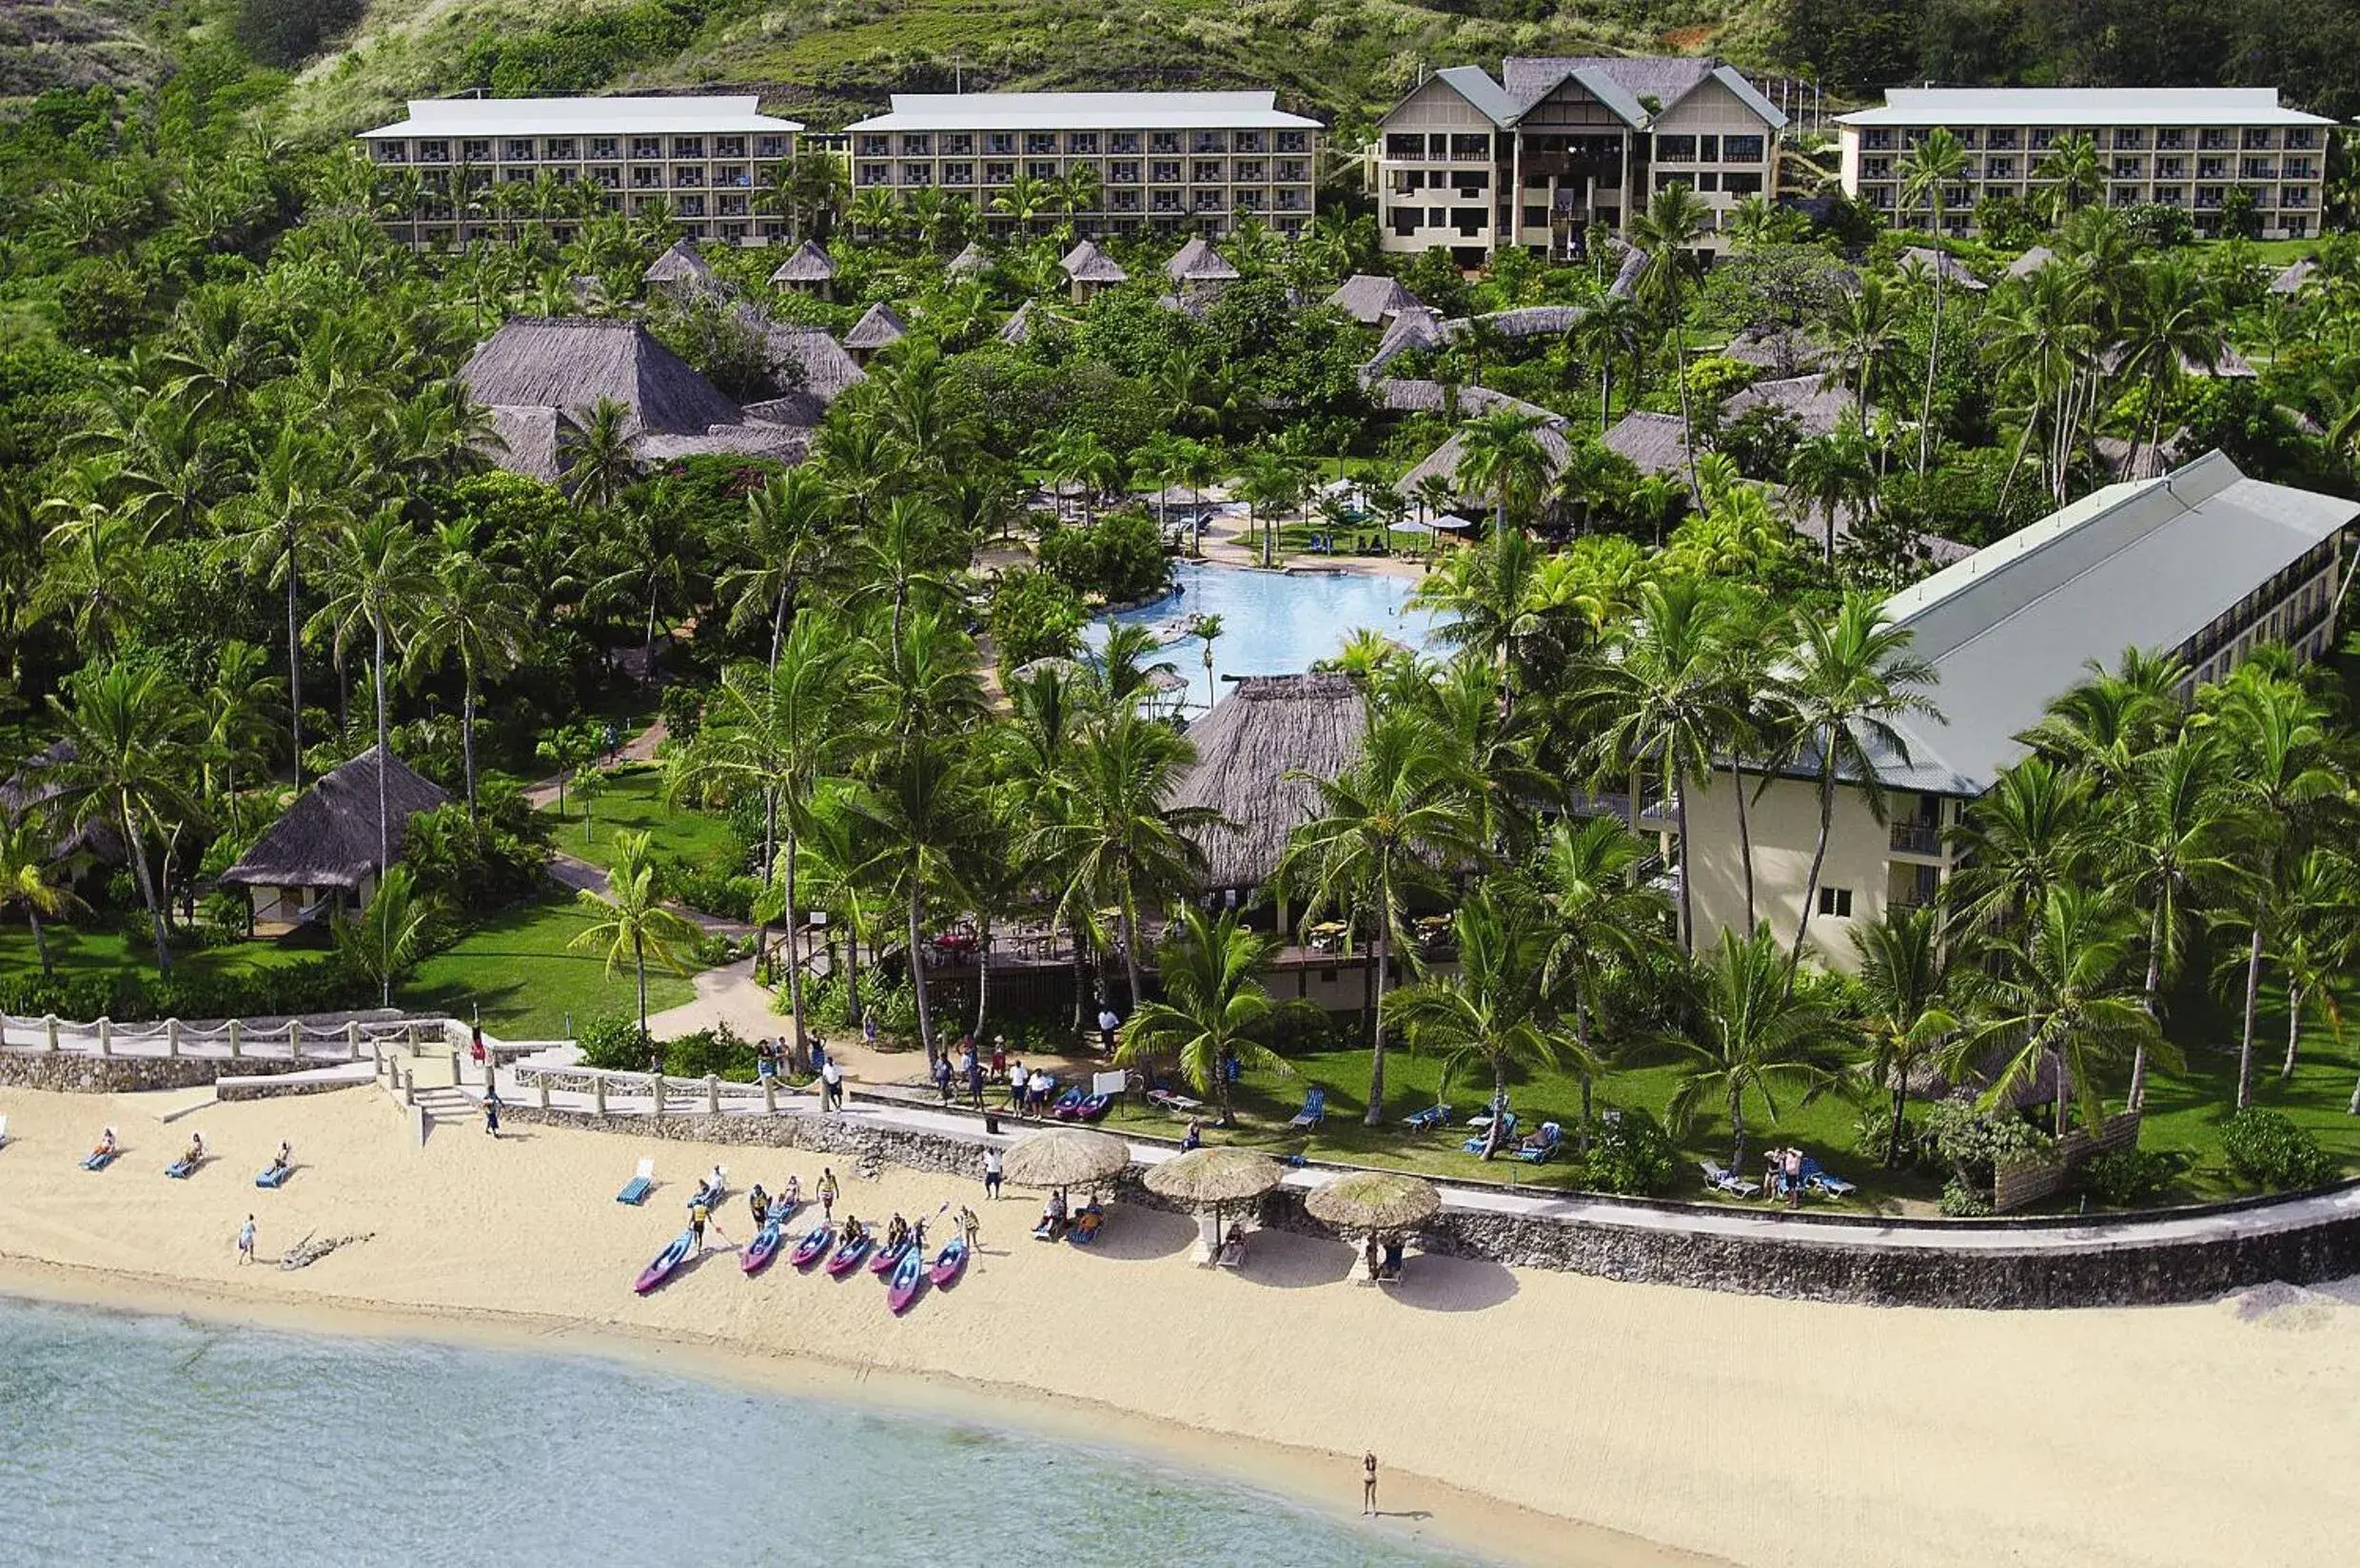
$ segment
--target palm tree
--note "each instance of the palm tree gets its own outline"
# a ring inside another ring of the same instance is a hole
[[[2288,1026],[2286,1049],[2279,1075],[2282,1082],[2293,1076],[2302,1025],[2311,1009],[2340,1042],[2342,1019],[2336,986],[2360,946],[2360,875],[2348,856],[2330,849],[2313,849],[2301,858],[2273,900],[2270,957],[2285,977]],[[2241,955],[2223,954],[2222,969],[2246,963]]]
[[[2114,372],[2127,382],[2146,381],[2148,408],[2143,448],[2151,456],[2159,446],[2166,402],[2193,365],[2209,371],[2218,363],[2224,342],[2220,332],[2219,308],[2201,276],[2188,264],[2171,255],[2134,268],[2122,304],[2119,354]]]
[[[387,676],[388,652],[405,647],[433,580],[423,540],[389,505],[346,527],[331,546],[326,567],[332,594],[313,618],[312,627],[328,631],[340,663],[351,639],[364,630],[370,637],[376,719],[379,873],[392,865],[387,777],[390,762],[390,694]]]
[[[1097,909],[1113,909],[1133,1012],[1146,1001],[1139,956],[1139,911],[1148,901],[1180,894],[1196,885],[1205,869],[1205,855],[1194,835],[1223,820],[1212,809],[1170,804],[1177,774],[1194,756],[1193,747],[1168,726],[1139,716],[1127,707],[1115,710],[1095,733],[1086,735],[1068,760],[1067,811],[1040,830],[1046,856],[1063,869],[1066,881],[1059,912],[1070,924],[1087,924]]]
[[[1280,862],[1277,881],[1307,892],[1307,920],[1330,908],[1357,911],[1371,930],[1375,1007],[1367,1125],[1383,1123],[1385,1044],[1384,994],[1392,946],[1406,920],[1406,893],[1433,880],[1438,867],[1461,868],[1475,862],[1483,853],[1466,808],[1472,782],[1461,776],[1446,739],[1437,727],[1418,715],[1383,715],[1372,724],[1360,758],[1334,779],[1290,772],[1288,779],[1312,784],[1319,794],[1314,818],[1295,831]]]
[[[0,811],[0,914],[13,908],[22,909],[28,920],[43,975],[53,973],[53,959],[46,938],[42,917],[61,918],[82,902],[70,890],[52,880],[57,869],[52,853],[54,833],[44,814],[35,809],[13,814]]]
[[[1223,617],[1216,614],[1201,614],[1193,617],[1190,622],[1190,631],[1200,640],[1202,660],[1208,682],[1208,711],[1217,701],[1214,663],[1215,643],[1225,631]]]
[[[1501,409],[1468,421],[1460,430],[1461,448],[1454,478],[1465,490],[1488,496],[1493,503],[1495,531],[1505,532],[1511,508],[1520,513],[1520,524],[1537,506],[1550,478],[1550,460],[1538,433],[1544,423],[1539,417]]]
[[[1877,492],[1877,478],[1866,437],[1849,419],[1831,433],[1799,441],[1790,455],[1785,477],[1791,493],[1819,508],[1822,519],[1824,560],[1832,568],[1835,559],[1838,519],[1848,506],[1855,523],[1864,517]]]
[[[1119,1065],[1146,1069],[1170,1060],[1196,1092],[1213,1098],[1220,1127],[1233,1122],[1229,1067],[1291,1073],[1292,1068],[1261,1040],[1277,1009],[1261,977],[1276,943],[1241,926],[1233,911],[1212,916],[1193,906],[1185,909],[1160,949],[1158,971],[1164,996],[1137,1008],[1124,1031],[1113,1059]]]
[[[1832,830],[1839,781],[1852,780],[1875,820],[1882,824],[1886,808],[1879,767],[1909,766],[1910,751],[1895,721],[1915,715],[1939,720],[1939,712],[1922,692],[1937,679],[1932,665],[1908,652],[1912,633],[1887,620],[1880,599],[1856,590],[1847,594],[1833,620],[1809,612],[1797,617],[1798,641],[1778,698],[1795,741],[1793,758],[1813,765],[1817,777],[1819,830],[1792,950],[1792,963],[1800,964]]]
[[[765,617],[771,622],[770,661],[776,664],[797,592],[808,582],[826,574],[840,549],[836,523],[836,497],[824,478],[810,466],[797,466],[773,478],[749,494],[745,541],[750,560],[720,575],[716,591],[734,602],[729,624],[734,632]]]
[[[2046,192],[2051,225],[2056,225],[2090,202],[2096,200],[2103,190],[2103,168],[2092,134],[2070,130],[2057,138],[2034,169],[2035,180],[2047,183]]]
[[[1833,1083],[1847,1033],[1819,989],[1791,987],[1791,967],[1766,924],[1746,936],[1725,929],[1709,961],[1702,967],[1695,1029],[1672,1037],[1689,1061],[1667,1106],[1667,1119],[1684,1132],[1700,1104],[1718,1097],[1729,1120],[1732,1141],[1731,1170],[1742,1168],[1747,1130],[1744,1111],[1749,1098],[1760,1103],[1774,1125],[1780,1113],[1778,1097],[1791,1086],[1806,1104]]]
[[[279,678],[263,674],[268,656],[260,648],[234,637],[220,647],[214,678],[201,696],[205,732],[201,744],[205,761],[202,782],[208,798],[212,794],[212,767],[218,762],[224,771],[222,796],[227,804],[228,826],[233,833],[239,831],[238,771],[241,761],[256,756],[272,726],[285,685]]]
[[[1552,993],[1569,998],[1580,1058],[1584,1064],[1600,1056],[1594,1035],[1599,1005],[1618,966],[1637,964],[1662,942],[1662,927],[1671,911],[1662,893],[1633,879],[1648,851],[1622,823],[1610,817],[1559,820],[1543,842],[1533,866],[1533,878],[1553,928],[1544,962],[1544,981]],[[1593,1070],[1585,1065],[1581,1071],[1584,1138],[1590,1120]]]
[[[476,716],[482,679],[502,676],[521,663],[529,633],[529,623],[511,574],[475,550],[470,523],[454,520],[438,534],[430,581],[425,582],[409,656],[411,663],[425,666],[455,657],[462,675],[462,744],[465,804],[471,820],[479,813],[475,745]]]
[[[60,788],[52,808],[67,813],[77,827],[102,822],[119,835],[148,914],[159,971],[168,975],[171,962],[163,913],[148,853],[148,833],[184,818],[190,809],[183,787],[193,705],[184,688],[161,667],[112,662],[87,667],[71,682],[69,703],[51,694],[48,701],[60,736],[71,754],[52,774]]]
[[[1933,266],[1933,304],[1925,388],[1919,423],[1918,474],[1922,480],[1930,464],[1932,446],[1932,404],[1939,355],[1946,253],[1941,248],[1950,187],[1961,177],[1969,158],[1965,148],[1946,127],[1929,128],[1902,154],[1896,167],[1901,182],[1901,199],[1905,208],[1923,204],[1929,210],[1937,264]]]
[[[1864,429],[1874,390],[1881,382],[1884,363],[1900,339],[1889,287],[1881,276],[1870,272],[1862,276],[1857,288],[1841,295],[1827,323],[1832,365],[1839,379],[1854,390],[1856,416]]]
[[[604,893],[585,888],[577,893],[580,904],[594,915],[593,923],[569,941],[569,948],[583,950],[605,946],[605,971],[610,977],[627,958],[635,971],[639,1028],[642,1038],[647,1037],[647,962],[652,958],[677,974],[687,975],[693,968],[681,950],[694,944],[699,932],[690,921],[665,906],[650,846],[650,833],[618,833]]]
[[[1672,332],[1687,475],[1692,503],[1702,506],[1696,472],[1694,420],[1685,370],[1685,308],[1691,275],[1690,254],[1705,231],[1707,213],[1700,198],[1685,184],[1676,183],[1655,193],[1645,212],[1636,217],[1631,225],[1631,242],[1648,257],[1634,294]]]
[[[1900,1165],[1910,1080],[1962,1026],[1947,1003],[1948,974],[1938,924],[1930,906],[1897,910],[1885,919],[1858,925],[1851,934],[1861,964],[1854,990],[1856,1019],[1872,1047],[1867,1068],[1872,1083],[1890,1092],[1890,1131],[1883,1164],[1888,1170]]]
[[[559,468],[562,482],[577,508],[612,507],[637,476],[635,418],[629,405],[618,398],[600,397],[580,421],[568,416],[561,423],[559,441]]]
[[[922,732],[895,746],[877,768],[873,789],[857,801],[883,835],[891,892],[903,905],[909,970],[916,1003],[921,1042],[930,1067],[937,1055],[924,958],[923,929],[927,901],[952,892],[963,842],[976,828],[974,762],[956,744]]]
[[[410,868],[399,865],[386,868],[365,910],[355,919],[337,922],[333,935],[337,950],[358,973],[380,984],[382,1006],[391,1008],[394,982],[415,966],[427,950],[435,916],[432,901],[418,895]]]
[[[2051,890],[2082,879],[2092,851],[2091,775],[2035,755],[2002,771],[1993,788],[1969,807],[1957,838],[1957,871],[1944,889],[1952,925],[1958,935],[1991,934],[2013,929],[2041,907]]]
[[[1602,437],[1610,429],[1615,364],[1618,359],[1636,362],[1643,345],[1643,325],[1639,305],[1626,296],[1606,292],[1590,299],[1567,334],[1568,348],[1576,354],[1588,357],[1597,364],[1600,406],[1600,433]]]
[[[1595,1059],[1582,1056],[1583,1047],[1564,1030],[1547,984],[1551,933],[1528,893],[1481,883],[1453,914],[1459,964],[1447,979],[1430,976],[1387,997],[1385,1008],[1413,1049],[1444,1053],[1443,1087],[1462,1066],[1476,1064],[1489,1070],[1495,1107],[1504,1106],[1511,1069],[1562,1067],[1577,1059],[1585,1080],[1596,1068]],[[1483,1158],[1490,1159],[1505,1118],[1495,1115],[1485,1140]]]
[[[49,560],[28,600],[29,619],[64,619],[75,642],[112,655],[146,614],[152,573],[151,529],[132,516],[94,503],[86,503],[75,516],[50,529],[45,541]]]
[[[1985,1106],[2003,1104],[2037,1081],[2045,1065],[2053,1062],[2058,1073],[2055,1132],[2065,1131],[2069,1090],[2080,1102],[2084,1122],[2094,1132],[2103,1122],[2099,1072],[2130,1049],[2136,1055],[2166,1049],[2153,1014],[2144,1007],[2127,977],[2135,921],[2113,895],[2071,884],[2050,889],[2021,935],[1989,940],[1982,953],[1989,972],[1977,987],[1976,1020],[1945,1052],[1945,1072],[1957,1082],[1982,1070],[1995,1046],[2008,1052],[1981,1097]]]
[[[1019,231],[1029,231],[1042,213],[1050,209],[1054,199],[1047,183],[1018,170],[991,204],[993,208],[1011,218]]]

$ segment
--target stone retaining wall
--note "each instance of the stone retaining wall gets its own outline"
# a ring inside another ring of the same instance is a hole
[[[241,1076],[218,1078],[214,1084],[217,1100],[227,1102],[324,1093],[368,1087],[370,1080],[346,1078],[311,1078],[298,1079],[283,1076]]]
[[[1521,1267],[1556,1269],[1613,1279],[1803,1299],[1885,1305],[2003,1308],[2154,1304],[2198,1300],[2270,1281],[2306,1284],[2360,1274],[2360,1215],[2306,1228],[2151,1244],[2119,1237],[2078,1249],[1907,1246],[1828,1239],[1828,1233],[1856,1227],[1801,1217],[1776,1223],[1786,1234],[1742,1236],[1454,1210],[1444,1213],[1420,1234],[1423,1249]],[[632,1133],[667,1140],[795,1148],[852,1159],[868,1153],[904,1166],[979,1179],[981,1140],[885,1127],[861,1119],[785,1111],[770,1116],[683,1114],[619,1118],[524,1105],[504,1106],[505,1119]],[[1263,1200],[1262,1222],[1276,1228],[1333,1238],[1340,1233],[1308,1216],[1300,1190],[1283,1188]],[[1145,1190],[1135,1166],[1112,1184],[1117,1204],[1170,1210],[1181,1207]],[[2055,1225],[2028,1221],[2027,1237]]]
[[[0,1086],[53,1092],[113,1093],[192,1088],[214,1084],[226,1070],[246,1077],[261,1078],[334,1064],[344,1058],[289,1060],[245,1056],[235,1059],[189,1056],[101,1056],[78,1051],[24,1051],[12,1049],[0,1052]]]

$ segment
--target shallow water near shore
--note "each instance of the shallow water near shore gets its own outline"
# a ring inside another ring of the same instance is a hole
[[[1400,1568],[1474,1561],[1399,1543],[1285,1502],[1138,1457],[957,1421],[745,1390],[589,1358],[293,1333],[0,1299],[0,1506],[10,1560],[582,1563],[683,1553],[713,1562],[1244,1565]]]

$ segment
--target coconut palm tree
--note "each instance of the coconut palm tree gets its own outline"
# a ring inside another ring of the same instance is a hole
[[[58,920],[82,903],[69,889],[53,880],[59,869],[52,854],[55,832],[42,811],[30,809],[16,814],[0,812],[0,915],[12,909],[22,910],[28,921],[43,975],[53,974],[53,961],[43,925],[44,916]]]
[[[1677,182],[1655,193],[1646,210],[1631,222],[1631,241],[1647,258],[1635,288],[1635,298],[1672,332],[1689,493],[1693,503],[1702,506],[1695,461],[1695,430],[1689,388],[1685,373],[1685,313],[1693,268],[1691,253],[1704,234],[1708,213],[1701,200],[1686,184]]]
[[[665,906],[659,874],[652,856],[650,833],[618,833],[603,892],[584,888],[578,892],[579,903],[593,915],[593,922],[569,941],[569,949],[605,948],[605,971],[610,976],[628,959],[636,979],[638,1021],[641,1037],[647,1036],[647,965],[651,959],[682,976],[693,971],[687,951],[699,936],[696,925]]]
[[[1747,1132],[1747,1102],[1759,1103],[1775,1126],[1780,1095],[1792,1088],[1806,1104],[1834,1084],[1850,1037],[1819,989],[1791,987],[1791,967],[1766,924],[1744,935],[1726,929],[1701,970],[1694,1029],[1671,1037],[1685,1059],[1679,1084],[1667,1104],[1667,1119],[1684,1133],[1701,1105],[1719,1101],[1730,1124],[1732,1171],[1742,1168]]]
[[[2103,192],[2103,167],[2092,134],[2070,130],[2059,136],[2034,168],[2035,181],[2045,183],[2044,198],[2052,225],[2061,225],[2066,219]]]
[[[1866,1065],[1871,1083],[1890,1093],[1890,1128],[1883,1164],[1887,1169],[1898,1168],[1901,1159],[1910,1080],[1962,1026],[1947,1000],[1948,971],[1938,925],[1932,907],[1897,909],[1887,918],[1856,926],[1851,933],[1860,965],[1853,993],[1853,1016],[1868,1040],[1871,1053]]]
[[[2112,892],[2069,884],[2050,889],[2021,933],[1988,939],[1979,953],[1987,972],[1977,984],[1974,1021],[1945,1052],[1945,1074],[1957,1082],[1981,1073],[1995,1049],[2006,1052],[1982,1095],[1985,1106],[2009,1103],[2053,1063],[2058,1073],[2055,1131],[2061,1136],[2066,1127],[2069,1097],[2079,1101],[2084,1123],[2094,1131],[2103,1123],[2101,1072],[2125,1055],[2162,1054],[2169,1049],[2129,976],[2137,920]]]
[[[1213,1099],[1220,1127],[1233,1124],[1230,1068],[1292,1073],[1292,1067],[1262,1039],[1278,1009],[1261,978],[1276,942],[1241,926],[1233,911],[1212,915],[1192,906],[1184,909],[1159,950],[1158,972],[1163,995],[1135,1009],[1113,1055],[1117,1065],[1147,1069],[1170,1061],[1196,1092]]]
[[[1483,853],[1467,805],[1473,783],[1462,775],[1451,746],[1436,725],[1415,714],[1381,715],[1371,727],[1360,758],[1333,780],[1293,772],[1288,778],[1313,785],[1319,796],[1312,819],[1294,832],[1279,865],[1278,883],[1305,892],[1307,920],[1331,909],[1356,912],[1371,931],[1375,1007],[1367,1125],[1383,1123],[1386,1043],[1384,996],[1390,955],[1405,925],[1406,894],[1435,881],[1440,867],[1462,868],[1478,861]]]
[[[329,633],[336,657],[341,663],[351,641],[364,632],[369,637],[376,718],[379,872],[392,865],[387,774],[391,758],[389,654],[406,649],[422,607],[427,603],[434,579],[423,540],[389,505],[346,527],[331,544],[324,568],[331,594],[312,619],[312,628]]]
[[[1957,838],[1958,869],[1943,891],[1955,936],[1993,934],[2013,929],[2042,906],[2050,890],[2083,879],[2094,849],[2091,776],[2035,754],[2001,772],[1993,789],[1970,806]]]
[[[284,696],[284,681],[264,673],[269,656],[260,647],[233,637],[223,644],[218,654],[214,677],[201,696],[205,733],[200,745],[204,757],[203,789],[208,799],[212,794],[212,768],[218,763],[223,771],[222,798],[227,806],[227,822],[232,834],[241,830],[237,775],[241,762],[257,757],[275,722],[277,709]]]
[[[184,820],[193,810],[185,791],[189,760],[188,736],[195,706],[178,681],[159,665],[109,662],[87,667],[74,677],[66,700],[53,694],[47,699],[61,740],[69,744],[67,756],[50,774],[59,787],[51,807],[78,827],[101,823],[119,835],[148,912],[159,971],[168,975],[171,962],[163,912],[148,853],[148,834]]]
[[[413,968],[427,950],[436,915],[432,901],[419,895],[409,867],[398,865],[385,869],[365,910],[354,919],[338,921],[333,934],[337,950],[357,972],[380,985],[382,1006],[391,1008],[394,982]]]
[[[1636,364],[1644,343],[1641,307],[1629,297],[1603,291],[1590,299],[1567,333],[1567,345],[1572,355],[1588,358],[1597,365],[1601,437],[1611,427],[1615,364],[1619,359]]]
[[[1969,160],[1965,147],[1947,127],[1936,127],[1924,132],[1898,160],[1896,169],[1901,181],[1901,200],[1905,208],[1924,205],[1928,210],[1937,261],[1932,270],[1932,313],[1926,377],[1919,424],[1918,474],[1922,480],[1931,461],[1933,396],[1939,358],[1946,253],[1941,249],[1950,187],[1959,180]]]
[[[1883,379],[1885,362],[1899,342],[1899,325],[1886,281],[1874,272],[1862,275],[1858,287],[1840,295],[1825,324],[1830,347],[1831,366],[1839,380],[1854,391],[1856,418],[1866,428],[1869,405],[1875,390]]]
[[[955,892],[954,876],[966,837],[976,829],[976,778],[974,759],[963,746],[932,733],[919,733],[892,747],[876,766],[871,787],[856,803],[871,819],[884,839],[883,870],[891,895],[902,905],[909,970],[916,1004],[921,1043],[930,1067],[937,1054],[924,955],[923,932],[927,905]]]
[[[2120,312],[2119,358],[2114,372],[2127,382],[2146,382],[2147,418],[2141,448],[2152,456],[2159,446],[2165,407],[2192,366],[2209,371],[2217,365],[2223,346],[2218,304],[2194,267],[2169,254],[2131,270]]]
[[[578,509],[612,507],[637,477],[634,417],[629,405],[617,398],[600,397],[580,420],[569,416],[562,420],[559,437],[558,465],[562,484]]]
[[[1607,994],[1612,977],[1624,966],[1639,964],[1664,941],[1663,931],[1672,911],[1661,891],[1634,880],[1647,849],[1622,823],[1610,817],[1559,819],[1543,841],[1532,866],[1532,879],[1550,919],[1551,934],[1544,961],[1544,984],[1570,1003],[1575,1037],[1583,1061],[1600,1057],[1595,1031],[1601,1001]],[[1584,1139],[1590,1120],[1593,1069],[1581,1068]]]
[[[1909,748],[1895,722],[1913,715],[1940,719],[1939,712],[1924,694],[1937,679],[1932,665],[1908,652],[1911,633],[1886,619],[1882,602],[1872,594],[1849,592],[1832,620],[1813,613],[1797,616],[1797,642],[1777,699],[1794,742],[1791,759],[1811,767],[1816,776],[1819,824],[1792,950],[1792,962],[1800,965],[1832,831],[1839,782],[1851,781],[1877,823],[1884,821],[1885,798],[1879,779],[1880,767],[1910,765]]]
[[[772,477],[750,494],[743,542],[748,559],[721,574],[716,584],[718,594],[732,602],[729,629],[738,632],[763,618],[770,620],[770,661],[776,665],[790,617],[801,587],[827,575],[842,549],[836,518],[836,497],[822,476],[806,464]]]
[[[1495,532],[1506,532],[1511,509],[1517,512],[1520,528],[1537,507],[1550,479],[1550,460],[1538,433],[1544,423],[1539,417],[1502,409],[1470,419],[1460,430],[1460,453],[1453,478],[1464,490],[1491,499]]]
[[[1386,998],[1388,1018],[1415,1050],[1442,1053],[1444,1088],[1461,1068],[1475,1066],[1489,1071],[1494,1107],[1504,1107],[1511,1071],[1578,1064],[1584,1079],[1596,1070],[1596,1059],[1583,1057],[1581,1044],[1564,1030],[1547,983],[1551,934],[1539,905],[1526,892],[1480,883],[1452,916],[1459,962],[1448,975],[1429,975]],[[1491,1158],[1505,1118],[1495,1115],[1485,1136],[1482,1157]]]
[[[498,562],[476,551],[471,522],[457,520],[445,525],[436,537],[430,580],[424,582],[407,661],[421,669],[455,658],[463,677],[461,732],[465,805],[471,821],[478,815],[478,784],[475,747],[476,719],[482,684],[486,677],[497,679],[515,669],[522,660],[531,628],[513,576]]]

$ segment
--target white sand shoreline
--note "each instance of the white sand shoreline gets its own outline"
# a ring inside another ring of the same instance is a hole
[[[972,1201],[984,1218],[983,1250],[965,1282],[895,1320],[873,1279],[744,1278],[724,1254],[641,1299],[627,1282],[675,1230],[694,1174],[719,1160],[744,1184],[815,1183],[824,1159],[802,1151],[705,1147],[545,1126],[496,1141],[452,1127],[413,1147],[398,1108],[377,1090],[215,1107],[163,1127],[146,1098],[0,1092],[18,1141],[0,1152],[0,1291],[80,1291],[92,1301],[265,1322],[582,1350],[692,1372],[1137,1448],[1351,1516],[1363,1446],[1385,1461],[1386,1509],[1430,1514],[1384,1527],[1507,1560],[1631,1568],[1697,1560],[1937,1568],[2189,1568],[2342,1560],[2360,1497],[2360,1293],[2280,1289],[2181,1307],[2043,1313],[1942,1311],[1808,1303],[1416,1257],[1399,1292],[1353,1288],[1342,1244],[1268,1232],[1241,1275],[1191,1268],[1185,1218],[1117,1208],[1098,1248],[1038,1245],[1026,1239],[1033,1198],[986,1205],[974,1182],[891,1166],[869,1182],[839,1162],[846,1206],[871,1220]],[[270,1256],[310,1232],[372,1237],[298,1273],[235,1266],[230,1237],[251,1210]],[[188,1182],[166,1181],[160,1168],[199,1127],[223,1157]],[[299,1174],[283,1193],[255,1192],[250,1179],[282,1136],[294,1140]],[[616,1205],[613,1191],[642,1154],[664,1184],[643,1210]],[[108,1173],[81,1172],[77,1156],[111,1119],[128,1151]],[[720,1232],[743,1241],[745,1209],[733,1204]]]

